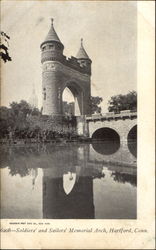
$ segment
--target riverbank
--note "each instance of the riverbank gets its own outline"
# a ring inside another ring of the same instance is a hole
[[[82,143],[80,142],[91,143],[92,141],[92,139],[91,138],[87,138],[82,137],[75,139],[76,138],[71,139],[59,138],[48,140],[43,140],[33,139],[35,138],[31,139],[0,139],[0,144],[18,145],[33,144],[49,143],[53,144],[58,143],[68,143],[75,142]]]

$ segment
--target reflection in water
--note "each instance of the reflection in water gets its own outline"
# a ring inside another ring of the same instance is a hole
[[[99,153],[105,155],[110,155],[114,153],[119,149],[120,145],[120,143],[119,142],[115,142],[111,141],[113,142],[109,142],[109,145],[108,142],[93,142],[92,147],[93,145],[94,150]]]
[[[43,144],[26,147],[19,146],[1,147],[1,170],[2,176],[5,181],[2,181],[2,205],[1,214],[2,218],[57,218],[55,219],[90,218],[112,219],[119,218],[136,218],[136,167],[131,160],[130,153],[121,147],[116,153],[111,156],[112,163],[107,160],[110,156],[100,155],[95,151],[91,145],[84,144],[48,145]],[[124,161],[123,154],[127,154],[124,156],[132,162],[129,163]],[[115,164],[120,161],[123,165]],[[107,149],[112,144],[108,144]],[[114,197],[115,199],[115,209],[114,206]]]
[[[48,178],[50,177],[44,175],[43,180],[43,184],[44,188],[43,193],[43,218],[64,219],[79,218],[83,219],[83,218],[87,219],[88,218],[94,218],[93,192],[93,182],[92,177],[87,176],[83,176],[79,178],[79,180],[75,185],[70,194],[66,195],[63,188],[62,178]]]
[[[135,140],[128,142],[128,147],[131,153],[136,157],[137,157],[137,141]]]
[[[114,181],[116,181],[122,183],[127,183],[125,182],[132,184],[130,185],[136,186],[137,182],[137,180],[136,175],[132,175],[125,173],[116,172],[112,172],[112,174],[111,174],[113,177]]]
[[[32,183],[33,188],[32,186],[33,190],[34,189],[35,183],[38,173],[38,168],[34,168],[36,169],[31,169]]]
[[[64,190],[67,195],[71,192],[75,184],[76,180],[76,173],[68,172],[67,174],[63,174],[63,186]]]
[[[92,136],[93,142],[93,146],[94,150],[101,154],[108,155],[115,153],[118,150],[120,146],[120,138],[118,134],[115,130],[105,127],[106,128],[101,128],[96,130],[93,134]]]

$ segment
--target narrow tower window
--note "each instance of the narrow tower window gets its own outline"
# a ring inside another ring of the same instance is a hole
[[[46,100],[46,88],[43,88],[43,99]]]
[[[49,49],[53,49],[54,47],[54,45],[49,45]]]

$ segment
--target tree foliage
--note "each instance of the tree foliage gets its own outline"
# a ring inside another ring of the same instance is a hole
[[[103,100],[103,98],[98,96],[91,96],[91,105],[90,103],[91,107],[91,112],[92,114],[97,113],[101,113],[101,107],[99,106],[100,104]]]
[[[11,103],[9,108],[5,107],[0,107],[0,127],[1,135],[5,134],[10,130],[14,130],[18,129],[21,130],[27,128],[29,125],[26,118],[27,118],[28,115],[40,115],[40,113],[38,109],[36,108],[32,108],[26,101],[22,100],[19,103],[15,102],[13,102]]]
[[[71,103],[64,101],[63,102],[63,111],[65,115],[74,115],[74,105],[75,107],[74,102],[69,102]]]
[[[8,41],[10,38],[7,34],[2,31],[0,33],[0,57],[3,61],[3,62],[7,63],[5,62],[10,61],[12,60],[10,56],[8,51],[9,43]]]
[[[91,112],[92,114],[96,113],[100,113],[101,111],[101,107],[99,106],[100,104],[103,100],[101,97],[97,96],[91,96],[90,103],[91,108]],[[68,115],[74,114],[74,102],[69,103],[67,102],[63,102],[63,105],[64,113]]]
[[[109,112],[119,112],[123,110],[137,110],[137,92],[135,91],[130,91],[128,94],[124,95],[121,94],[117,95],[111,97],[108,103],[109,104],[108,108]]]

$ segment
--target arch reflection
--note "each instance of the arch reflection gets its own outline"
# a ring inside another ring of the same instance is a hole
[[[68,195],[66,194],[64,189],[63,186],[63,179],[62,177],[58,178],[52,178],[48,176],[44,173],[43,182],[43,218],[64,219],[92,219],[95,217],[94,214],[93,191],[93,178],[90,176],[80,176],[78,182],[76,182],[73,188]]]
[[[116,155],[110,157],[112,162],[108,161],[109,156],[104,157],[97,154],[89,144],[74,145],[46,145],[36,146],[35,144],[28,147],[14,147],[2,149],[2,164],[4,167],[8,166],[5,171],[8,176],[5,176],[9,189],[7,189],[5,184],[2,188],[3,192],[9,190],[10,194],[7,199],[3,196],[3,201],[5,200],[6,205],[1,214],[1,218],[16,218],[24,218],[75,219],[89,219],[98,218],[103,219],[114,218],[136,218],[136,192],[135,188],[137,184],[136,173],[136,166],[126,165],[126,159],[130,160],[130,157],[134,158],[127,149],[126,153],[122,146]],[[117,205],[116,210],[114,210],[114,192],[117,200]],[[11,198],[16,193],[19,198],[16,200]],[[123,160],[125,164],[117,164],[119,159]],[[20,179],[22,178],[22,184],[19,189]],[[22,197],[26,193],[26,195],[23,202]],[[14,214],[11,207],[15,207]],[[32,211],[30,214],[30,206]],[[123,212],[121,215],[121,208]],[[123,156],[125,153],[125,158]]]

